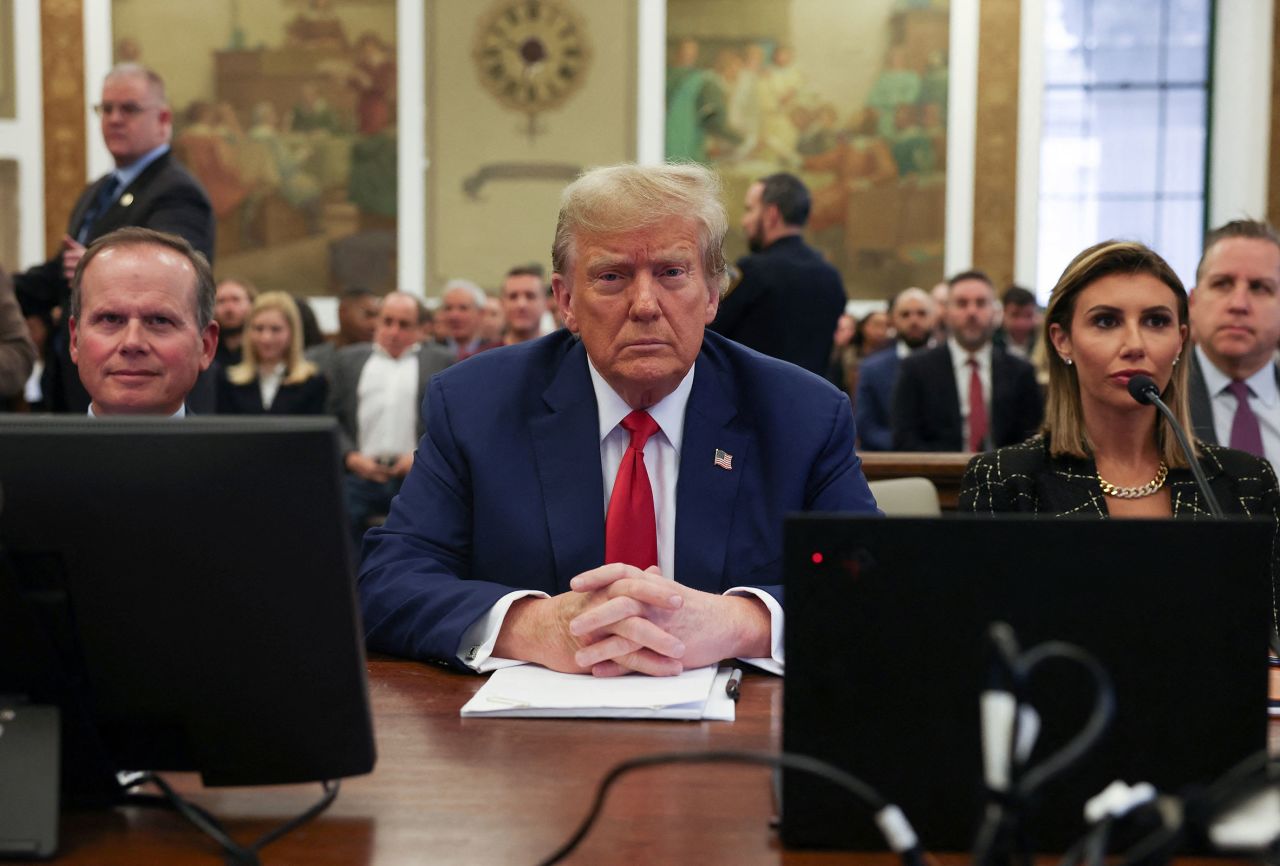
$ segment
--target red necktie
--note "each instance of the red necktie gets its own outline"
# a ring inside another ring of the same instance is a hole
[[[974,358],[970,358],[967,362],[971,370],[969,392],[969,450],[973,452],[980,452],[984,450],[984,445],[988,430],[988,420],[982,382],[979,372],[978,361]]]
[[[1259,422],[1248,401],[1250,392],[1246,382],[1239,380],[1233,380],[1226,388],[1237,399],[1237,406],[1230,434],[1229,447],[1245,451],[1258,457],[1265,457]]]
[[[646,411],[634,411],[621,421],[621,426],[631,434],[630,443],[621,460],[610,499],[606,520],[605,563],[622,562],[644,569],[657,564],[657,545],[655,508],[652,489],[643,459],[643,448],[652,434],[658,431],[659,426]]]

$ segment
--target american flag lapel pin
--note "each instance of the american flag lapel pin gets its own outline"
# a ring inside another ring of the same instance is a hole
[[[716,449],[714,457],[714,465],[725,470],[732,470],[732,455],[726,452],[722,449]]]

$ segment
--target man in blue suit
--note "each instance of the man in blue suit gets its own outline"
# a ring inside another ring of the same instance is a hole
[[[860,449],[864,451],[888,451],[893,449],[892,420],[892,400],[901,359],[929,346],[935,319],[933,298],[921,288],[911,287],[899,292],[890,303],[889,315],[897,337],[892,345],[866,358],[860,366],[854,404]]]
[[[588,171],[563,194],[553,250],[553,288],[568,328],[539,340],[478,355],[433,377],[424,406],[427,427],[414,464],[385,524],[366,535],[359,588],[369,648],[484,671],[512,663],[533,662],[562,671],[669,675],[737,656],[780,672],[782,664],[781,556],[783,515],[796,510],[876,510],[853,449],[854,426],[847,398],[819,377],[704,332],[716,311],[726,272],[722,249],[727,223],[714,174],[696,165],[621,166]]]

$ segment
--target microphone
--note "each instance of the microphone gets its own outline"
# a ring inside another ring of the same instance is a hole
[[[1140,374],[1131,377],[1127,385],[1130,395],[1138,402],[1145,405],[1154,405],[1167,420],[1181,448],[1188,460],[1200,493],[1205,500],[1211,515],[1220,518],[1224,516],[1219,504],[1210,488],[1201,466],[1182,428],[1177,422],[1168,406],[1161,400],[1159,389],[1151,377]]]

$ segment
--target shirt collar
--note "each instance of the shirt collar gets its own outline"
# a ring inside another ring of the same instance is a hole
[[[681,447],[686,409],[694,378],[695,363],[689,370],[673,392],[646,410],[657,423],[662,432],[678,454]],[[597,403],[599,423],[599,438],[602,442],[619,424],[633,410],[606,381],[588,358],[588,367]]]
[[[184,402],[175,413],[167,417],[174,418],[182,418],[186,417],[187,413],[186,407]],[[109,416],[98,416],[94,411],[92,403],[90,404],[87,411],[87,417],[94,418],[107,417]]]
[[[403,352],[399,358],[394,358],[382,347],[376,343],[372,343],[372,352],[376,355],[394,362],[401,361],[411,356],[415,356],[420,352],[421,346],[421,342],[413,344]]]
[[[119,181],[121,189],[125,189],[134,182],[141,173],[151,164],[169,151],[170,146],[167,142],[148,152],[127,167],[117,168],[114,173]]]
[[[989,368],[991,363],[992,346],[989,341],[981,348],[974,352],[969,351],[960,346],[954,337],[948,337],[947,343],[954,367],[958,369],[963,367],[971,357],[976,359],[980,367]]]
[[[1277,390],[1275,368],[1274,363],[1268,363],[1244,381],[1254,396],[1267,407],[1274,407],[1280,399],[1280,391]],[[1200,345],[1196,345],[1194,349],[1198,359],[1207,391],[1211,397],[1216,396],[1228,387],[1233,380],[1217,368],[1204,352]]]

